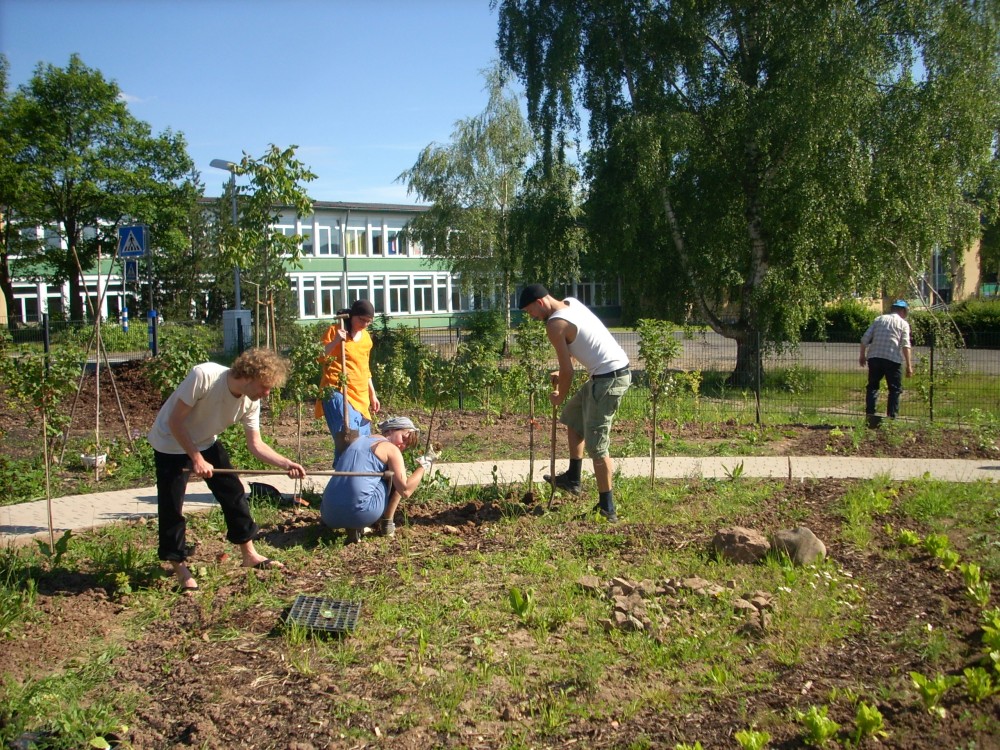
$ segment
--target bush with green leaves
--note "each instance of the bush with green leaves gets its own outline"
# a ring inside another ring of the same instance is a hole
[[[373,347],[370,357],[374,383],[384,410],[398,412],[404,406],[423,395],[421,376],[424,363],[429,358],[436,355],[422,343],[414,330],[405,326],[390,327],[388,317],[384,314],[379,316],[369,330],[373,340]]]
[[[156,357],[146,360],[145,365],[146,374],[151,384],[158,389],[163,399],[168,398],[188,374],[194,366],[210,360],[209,352],[198,328],[186,326],[173,328],[168,342],[162,342],[159,353]]]
[[[848,298],[821,309],[815,319],[808,324],[802,334],[803,341],[820,341],[857,343],[879,311],[853,298]]]

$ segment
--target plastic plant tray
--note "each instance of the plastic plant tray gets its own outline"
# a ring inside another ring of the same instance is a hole
[[[299,594],[294,601],[288,614],[286,620],[314,630],[331,633],[345,633],[355,630],[362,603],[334,599],[318,596]]]

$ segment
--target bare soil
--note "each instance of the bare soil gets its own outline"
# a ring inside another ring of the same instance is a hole
[[[499,748],[522,728],[535,732],[533,746],[597,748],[651,747],[672,750],[677,742],[699,740],[705,749],[738,747],[732,732],[746,727],[745,718],[767,708],[784,717],[791,708],[827,703],[831,689],[901,683],[909,671],[960,673],[979,646],[978,611],[964,595],[961,577],[945,575],[930,559],[907,559],[837,543],[842,520],[833,508],[851,482],[832,480],[787,485],[779,496],[731,522],[765,529],[787,526],[787,509],[828,544],[828,554],[864,588],[866,615],[862,630],[818,649],[797,666],[785,666],[763,656],[754,658],[748,668],[777,675],[761,692],[742,691],[733,699],[716,692],[695,711],[664,714],[632,701],[637,692],[629,675],[612,665],[601,681],[610,718],[574,718],[549,742],[540,728],[544,718],[527,698],[508,684],[492,682],[489,694],[472,696],[478,717],[486,700],[488,720],[461,720],[457,732],[441,733],[425,722],[411,723],[406,714],[413,696],[387,695],[367,663],[322,664],[308,675],[287,662],[287,646],[279,636],[280,606],[227,613],[226,599],[245,592],[249,580],[231,562],[218,562],[229,549],[219,534],[197,538],[197,560],[229,571],[210,601],[178,596],[167,614],[137,629],[130,621],[129,598],[88,574],[42,576],[38,597],[38,619],[20,639],[0,640],[0,657],[6,677],[19,681],[67,668],[98,639],[118,641],[126,652],[115,661],[117,686],[146,695],[123,741],[136,748],[286,748],[293,750],[356,748]],[[859,747],[914,750],[999,749],[1000,695],[973,705],[952,692],[944,719],[930,715],[903,689],[880,696],[876,701],[892,733],[879,743],[865,739]],[[789,425],[766,430],[766,451],[782,455],[865,455],[949,458],[994,457],[967,433],[943,429],[927,435],[915,430],[869,431],[857,444],[836,428]],[[428,557],[503,550],[504,540],[489,529],[502,519],[498,502],[478,498],[459,507],[436,501],[413,506],[404,531],[410,549]],[[504,417],[487,422],[479,414],[450,412],[434,415],[433,438],[447,446],[471,445],[470,438],[504,457],[527,456],[529,433],[524,418]],[[621,575],[628,575],[630,549],[638,554],[652,543],[667,548],[709,544],[713,529],[696,539],[673,528],[629,520],[605,531],[622,541]],[[671,440],[711,447],[713,451],[760,444],[760,432],[747,425],[663,425]],[[367,542],[338,549],[339,566],[356,582],[394,572],[394,559],[402,553],[398,537],[386,546]],[[144,435],[160,404],[135,366],[118,368],[116,380],[130,428]],[[291,564],[281,574],[256,573],[275,601],[291,602],[298,593],[323,593],[330,575],[321,565]],[[964,656],[934,668],[902,638],[916,622],[957,634],[968,645]],[[315,543],[316,507],[281,509],[279,522],[263,530],[262,538],[279,550]],[[302,452],[308,465],[327,466],[332,445],[324,427],[306,419]],[[299,429],[291,409],[264,432],[277,436],[280,451],[295,453]],[[5,450],[14,452],[31,432],[19,414],[0,412]],[[555,548],[571,546],[594,525],[582,519],[556,527],[550,541]],[[414,644],[404,639],[386,646],[384,656],[403,670],[411,669]],[[93,430],[94,400],[86,387],[73,425],[81,437]],[[802,735],[785,722],[772,732],[771,749],[803,748]],[[122,419],[102,402],[102,435],[123,438]],[[847,727],[853,726],[854,707],[842,700],[832,703],[830,717]],[[443,670],[472,670],[475,664],[458,648]],[[489,595],[490,581],[482,581],[483,591],[466,593],[470,603]],[[557,637],[570,639],[580,623],[569,622]],[[962,554],[969,541],[958,535],[952,544]],[[536,449],[547,437],[542,425],[535,431]],[[636,427],[618,424],[616,441]],[[167,588],[172,581],[164,575],[150,585]],[[461,632],[458,640],[470,643],[477,633]],[[430,414],[412,415],[419,424],[428,425]],[[523,630],[507,637],[531,639]],[[899,523],[890,515],[878,523]],[[529,512],[519,522],[533,523]],[[428,679],[418,671],[415,683]],[[359,729],[368,740],[350,734]]]

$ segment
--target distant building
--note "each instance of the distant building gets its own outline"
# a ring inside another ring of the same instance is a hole
[[[275,226],[282,233],[302,236],[302,267],[286,271],[300,322],[326,321],[356,298],[370,299],[377,313],[389,316],[395,322],[420,327],[443,327],[453,323],[452,317],[474,310],[490,309],[510,302],[462,291],[458,278],[449,271],[443,261],[429,257],[420,244],[408,240],[403,231],[407,223],[428,208],[408,205],[315,201],[312,215],[298,219],[290,212]],[[20,322],[35,322],[45,313],[59,317],[68,311],[69,285],[23,279],[14,281],[14,306],[9,315]],[[109,276],[106,261],[100,274],[96,268],[84,273],[84,287],[96,305],[103,291],[104,296],[100,306],[101,318],[115,320],[120,315],[127,295],[136,299],[136,282],[127,278],[124,264],[116,263]],[[610,319],[620,318],[620,291],[618,283],[584,282],[553,289],[553,294],[577,297]],[[255,297],[254,287],[248,284],[242,287],[243,307],[253,310]],[[63,242],[56,232],[39,229],[39,238],[50,243]]]

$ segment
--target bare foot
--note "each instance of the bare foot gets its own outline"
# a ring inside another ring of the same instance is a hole
[[[259,554],[243,558],[242,567],[258,569],[258,570],[279,569],[284,568],[283,564],[277,561],[269,559]]]
[[[173,563],[174,573],[178,581],[178,589],[183,593],[192,592],[198,590],[198,584],[185,563]]]

